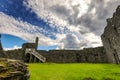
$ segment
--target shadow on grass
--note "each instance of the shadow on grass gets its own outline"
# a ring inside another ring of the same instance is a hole
[[[87,77],[82,80],[99,80],[94,78],[89,77]],[[102,80],[115,80],[115,79],[103,77]]]
[[[103,79],[101,80],[115,80],[115,79],[103,77]]]
[[[120,76],[120,73],[115,72],[117,73],[112,73],[112,75],[116,76]]]
[[[97,80],[97,79],[89,77],[87,77],[82,80]]]

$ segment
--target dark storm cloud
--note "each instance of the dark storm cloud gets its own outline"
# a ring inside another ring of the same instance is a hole
[[[58,16],[64,20],[68,22],[67,23],[71,26],[71,25],[80,29],[80,34],[82,34],[84,38],[83,37],[83,41],[82,39],[78,39],[78,34],[76,37],[73,35],[72,34],[66,35],[66,39],[65,37],[62,42],[64,43],[64,48],[67,49],[72,49],[70,48],[78,49],[84,47],[93,46],[93,45],[97,46],[95,45],[100,44],[102,45],[100,40],[100,36],[103,32],[106,25],[106,19],[112,17],[112,15],[118,5],[119,5],[120,1],[118,0],[91,0],[90,4],[88,4],[88,7],[87,12],[86,12],[80,16],[78,15],[82,13],[80,10],[81,5],[80,4],[76,5],[71,5],[70,4],[71,8],[66,7],[63,5],[55,5],[50,8],[51,11]],[[87,37],[86,35],[87,33]]]
[[[80,12],[79,8],[80,6],[81,5],[70,6],[72,7],[72,11],[71,11],[65,7],[64,6],[56,5],[51,8],[51,10],[53,10],[58,16],[62,15],[62,18],[68,21],[69,24],[75,26],[79,26],[81,25],[89,29],[91,33],[92,32],[95,33],[95,34],[100,36],[101,35],[103,31],[105,26],[106,26],[106,19],[112,16],[113,13],[118,5],[119,5],[120,1],[118,0],[113,0],[115,1],[111,0],[108,1],[104,0],[91,0],[91,3],[87,6],[89,6],[88,11],[80,17],[78,17],[78,16]],[[89,31],[80,31],[82,34],[87,33],[89,33]],[[92,13],[92,10],[94,10],[96,11]],[[73,13],[70,12],[74,11],[73,12]]]
[[[6,33],[6,32],[10,34],[16,34],[16,36],[24,37],[24,39],[29,40],[29,41],[33,39],[31,36],[31,33],[34,38],[36,35],[37,34],[39,35],[41,39],[40,43],[42,43],[41,45],[45,44],[47,45],[51,45],[55,43],[63,43],[64,46],[61,46],[65,48],[63,49],[79,49],[83,47],[93,46],[97,46],[101,45],[100,36],[103,32],[104,28],[106,24],[106,19],[110,17],[111,17],[117,6],[120,2],[120,0],[80,0],[81,2],[80,4],[79,0],[54,0],[48,1],[50,0],[0,0],[0,17],[3,19],[0,19],[0,31]],[[88,9],[87,7],[85,8],[82,6],[87,6],[88,4]],[[65,39],[63,36],[61,35],[65,35]],[[86,1],[90,1],[90,3],[89,3]],[[32,34],[32,33],[36,33],[36,34]],[[45,3],[44,1],[45,1],[47,2]],[[76,2],[75,3],[75,4],[72,3]],[[46,39],[47,36],[47,41]],[[48,44],[45,43],[50,43]]]
[[[78,21],[77,17],[79,13],[79,8],[78,10],[79,5],[72,6],[73,14],[71,10],[72,9],[68,9],[64,6],[60,5],[55,5],[50,8],[56,15],[57,15],[61,17],[63,18],[61,19],[64,19],[68,21],[69,23],[70,24],[75,25],[79,22]],[[72,14],[71,15],[71,13],[72,13]]]
[[[80,20],[81,22],[77,24],[80,24],[90,29],[90,31],[96,33],[94,34],[99,35],[103,32],[103,28],[105,27],[106,23],[105,19],[106,21],[106,17],[107,19],[110,13],[109,12],[109,7],[111,6],[108,4],[112,2],[105,3],[105,1],[103,0],[96,0],[94,1],[92,0],[91,4],[89,5],[88,12],[85,14],[81,16],[83,17],[80,17]],[[95,13],[90,12],[94,9],[95,11]]]
[[[51,7],[51,10],[58,15],[59,15],[58,18],[60,16],[64,18],[66,17],[64,16],[70,16],[69,12],[70,13],[71,13],[69,9],[68,10],[65,6],[55,5]]]
[[[83,40],[85,41],[79,41],[78,37],[76,35],[72,34],[67,34],[66,37],[60,42],[64,43],[64,47],[63,45],[59,45],[58,47],[60,50],[62,46],[63,49],[77,49],[78,50],[84,47],[88,47],[88,45],[89,41]]]

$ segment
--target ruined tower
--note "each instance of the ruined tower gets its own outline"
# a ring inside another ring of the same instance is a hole
[[[36,43],[25,43],[22,45],[23,53],[25,58],[24,61],[28,63],[31,62],[46,62],[46,58],[37,52],[38,42],[39,38],[37,36],[35,42]]]
[[[0,58],[5,58],[6,57],[2,47],[1,40],[1,33],[0,36]]]
[[[0,50],[3,50],[1,42],[1,33],[0,36]]]
[[[114,13],[112,18],[107,19],[107,26],[105,28],[104,32],[101,37],[104,47],[106,51],[108,57],[108,61],[111,63],[115,63],[120,64],[120,4],[117,8],[115,13]]]
[[[37,36],[36,39],[35,43],[36,45],[35,50],[37,50],[39,38]]]

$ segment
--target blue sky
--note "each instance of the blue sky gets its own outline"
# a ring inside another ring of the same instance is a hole
[[[26,22],[39,27],[39,26],[43,26],[40,28],[42,28],[49,32],[51,31],[51,27],[50,27],[49,23],[46,22],[40,18],[38,18],[36,13],[32,12],[31,13],[31,9],[27,9],[24,5],[23,7],[23,1],[25,0],[0,0],[0,12],[2,12],[7,15],[10,16],[11,16],[16,19],[18,19],[24,22]],[[4,48],[13,48],[15,46],[21,47],[22,44],[28,41],[24,40],[23,39],[13,35],[3,34],[2,35],[2,43]],[[48,50],[51,49],[55,49],[56,47],[56,45],[52,45],[54,46],[39,46],[38,49]],[[52,33],[47,34],[46,32],[46,34],[42,32],[39,33],[46,35],[45,36],[52,38],[50,39],[55,39],[55,37],[56,36],[52,35]],[[55,33],[58,32],[55,28],[53,29],[52,29]],[[45,28],[46,27],[48,28]]]
[[[21,44],[28,42],[18,37],[6,34],[2,34],[2,36],[1,40],[3,48],[8,48],[6,49],[14,48],[16,45],[17,47],[15,48],[20,47],[19,48],[23,45]],[[38,49],[41,50],[51,50],[56,48],[58,46],[55,45],[53,46],[38,46]]]
[[[51,28],[48,22],[45,22],[43,19],[39,18],[38,17],[36,13],[31,11],[31,9],[27,9],[23,4],[23,1],[26,1],[24,0],[0,0],[0,11],[8,15],[9,16],[11,16],[15,18],[15,19],[19,19],[24,22],[26,22],[39,27],[40,25],[41,27],[42,28],[50,33],[48,34],[46,32],[46,34],[42,32],[39,33],[41,33],[48,37],[53,38],[51,39],[55,39],[55,36],[52,35],[52,32],[51,34],[50,31],[56,32],[55,33],[59,31],[55,28]]]
[[[111,17],[117,6],[120,2],[119,0],[94,0],[96,1],[90,0],[65,0],[50,0],[52,1],[46,0],[0,0],[0,32],[2,35],[2,44],[5,49],[9,49],[20,48],[23,43],[28,42],[34,42],[35,38],[39,36],[39,45],[38,49],[46,50],[55,49],[81,49],[85,47],[93,47],[102,46],[102,44],[100,36],[103,32],[106,25],[106,19],[110,17]]]
[[[2,46],[8,48],[14,47],[15,45],[19,46],[23,46],[21,45],[27,41],[21,39],[21,38],[14,36],[6,34],[2,34],[1,43],[2,41]]]

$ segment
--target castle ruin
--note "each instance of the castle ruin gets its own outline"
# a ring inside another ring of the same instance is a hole
[[[0,35],[0,58],[2,58],[6,57],[5,55],[5,51],[4,53],[3,48],[1,42],[1,33]]]
[[[22,60],[29,63],[30,62],[46,62],[63,63],[74,63],[78,62],[83,63],[115,63],[120,64],[120,6],[118,6],[115,13],[114,13],[112,18],[107,19],[107,25],[104,31],[105,32],[101,35],[102,43],[103,41],[103,46],[94,48],[85,48],[82,50],[53,50],[47,51],[41,50],[37,50],[38,42],[38,38],[36,38],[36,42],[34,43],[25,43],[22,45],[22,49],[14,50],[4,51],[3,53],[3,49],[1,43],[1,39],[0,42],[0,57],[5,57],[4,53],[5,54],[6,52],[7,58],[13,59]],[[0,36],[1,38],[1,34]]]
[[[107,25],[104,31],[104,32],[101,37],[102,39],[103,44],[106,51],[107,56],[108,58],[108,62],[111,63],[115,63],[120,64],[120,6],[118,6],[115,13],[114,13],[112,18],[107,19]]]
[[[3,51],[7,54],[7,58],[13,59],[22,60],[25,62],[29,63],[38,62],[47,62],[62,63],[77,63],[75,62],[82,63],[107,63],[107,60],[105,51],[103,47],[89,48],[85,48],[82,50],[53,50],[47,51],[41,50],[37,50],[38,40],[38,38],[36,38],[36,42],[34,43],[25,43],[22,45],[22,49],[15,50]]]
[[[23,58],[24,56],[24,61],[29,63],[30,62],[46,62],[46,58],[42,56],[42,55],[37,52],[38,42],[38,41],[39,40],[37,36],[35,43],[24,43],[22,46],[22,50],[23,52],[22,53],[24,54]]]

